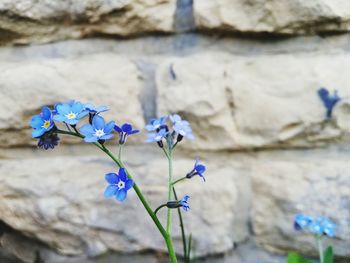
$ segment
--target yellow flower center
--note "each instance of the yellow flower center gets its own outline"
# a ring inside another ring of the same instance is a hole
[[[67,119],[72,119],[76,118],[76,114],[72,112],[71,112],[67,114],[66,115]]]
[[[50,120],[45,120],[43,126],[42,127],[46,129],[48,129],[51,123]]]

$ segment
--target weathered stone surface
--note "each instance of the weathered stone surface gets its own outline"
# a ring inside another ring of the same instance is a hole
[[[50,152],[43,157],[34,157],[31,153],[23,159],[5,159],[0,161],[0,220],[16,230],[47,245],[65,255],[76,255],[81,254],[96,256],[111,250],[119,252],[133,252],[151,249],[165,251],[164,242],[133,191],[129,192],[127,200],[123,203],[104,199],[103,192],[105,187],[104,174],[115,170],[115,166],[105,157],[72,157],[78,153],[87,153],[88,146],[69,151],[66,156],[50,156]],[[200,178],[195,178],[180,185],[177,192],[179,196],[190,194],[191,211],[184,214],[187,229],[194,234],[197,255],[203,255],[224,252],[232,248],[233,244],[247,238],[248,232],[247,222],[249,202],[249,184],[248,177],[240,179],[245,172],[244,161],[239,158],[234,162],[227,161],[233,157],[227,156],[220,158],[211,158],[207,161],[208,169],[207,183],[203,183]],[[166,201],[167,191],[167,163],[161,152],[156,153],[148,148],[127,148],[124,154],[133,160],[128,163],[136,181],[154,207]],[[175,162],[174,177],[181,177],[193,167],[193,160],[183,157]],[[174,220],[174,242],[181,254],[181,241],[177,220]],[[164,223],[165,211],[160,211],[160,215]],[[6,152],[4,157],[13,158]]]
[[[0,62],[0,88],[1,98],[0,111],[6,113],[0,116],[0,146],[23,145],[33,142],[30,135],[30,128],[26,129],[31,116],[38,113],[43,105],[53,105],[58,102],[75,99],[85,103],[89,102],[98,105],[107,105],[111,110],[104,114],[107,120],[113,119],[119,123],[127,121],[134,124],[140,129],[144,124],[139,96],[142,85],[136,65],[126,58],[108,53],[89,55],[76,58],[62,59],[46,59],[32,60],[18,64],[14,62]]]
[[[176,6],[175,0],[111,0],[99,0],[73,1],[65,0],[54,2],[48,0],[32,1],[34,0],[24,1],[3,0],[0,4],[0,30],[1,42],[5,42],[11,41],[16,43],[41,42],[48,42],[54,40],[60,40],[68,38],[80,38],[86,36],[97,34],[116,35],[124,36],[150,32],[169,32],[173,31],[174,17]]]
[[[273,0],[269,1],[263,0],[254,0],[250,1],[240,0],[219,0],[215,1],[194,1],[194,14],[197,28],[205,30],[219,30],[231,32],[256,33],[261,33],[265,32],[283,34],[313,34],[319,32],[326,32],[333,31],[337,32],[348,31],[350,27],[349,21],[350,15],[350,3],[345,0],[329,0],[307,1],[300,0],[286,1]]]
[[[159,115],[175,112],[179,112],[192,123],[197,138],[194,143],[184,145],[191,148],[216,150],[229,149],[241,149],[275,147],[311,147],[329,141],[341,138],[350,131],[346,126],[337,124],[337,109],[335,109],[335,120],[331,122],[324,122],[325,110],[322,103],[317,94],[318,87],[324,86],[330,89],[337,88],[342,97],[347,97],[350,93],[348,82],[349,55],[345,54],[313,54],[277,55],[252,57],[230,56],[224,53],[204,53],[183,58],[172,58],[162,63],[157,73],[158,103],[158,111]]]
[[[290,154],[272,153],[261,153],[266,156],[252,166],[253,186],[253,224],[258,243],[264,247],[274,251],[281,251],[294,250],[308,254],[317,254],[313,236],[295,231],[293,227],[293,220],[296,213],[302,213],[314,216],[323,215],[331,218],[338,224],[336,238],[332,239],[336,255],[349,258],[349,222],[350,218],[349,205],[350,188],[348,166],[348,157],[349,147],[344,148],[330,149],[322,151],[306,151],[298,155],[294,153]]]

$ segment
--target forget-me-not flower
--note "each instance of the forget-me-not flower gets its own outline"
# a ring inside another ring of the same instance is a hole
[[[106,106],[101,106],[97,107],[90,103],[86,103],[84,106],[85,110],[86,110],[90,113],[97,114],[103,112],[108,111],[108,107]]]
[[[108,183],[109,184],[105,190],[104,195],[107,198],[114,196],[117,200],[122,201],[126,200],[127,195],[127,191],[132,188],[134,183],[133,180],[128,178],[126,172],[125,168],[120,168],[118,174],[114,173],[110,173],[106,174],[105,179]]]
[[[79,121],[81,118],[85,117],[88,113],[84,106],[81,102],[75,101],[70,101],[72,102],[65,103],[61,103],[56,105],[55,108],[57,112],[53,119],[56,121],[63,122],[70,125],[76,125]]]
[[[318,94],[324,105],[326,109],[326,118],[329,119],[332,117],[333,108],[334,108],[337,103],[342,99],[338,96],[337,91],[334,91],[333,95],[332,96],[328,90],[324,88],[320,88],[318,91]]]
[[[188,202],[190,197],[187,195],[183,197],[180,201],[180,203],[182,207],[185,211],[188,211],[190,209],[189,204]]]
[[[51,110],[47,107],[42,107],[42,112],[38,115],[34,115],[31,120],[30,123],[31,127],[33,128],[32,135],[33,138],[37,138],[41,136],[45,133],[49,131],[54,127],[54,123],[52,119],[53,115]]]
[[[169,118],[173,124],[173,130],[178,134],[177,141],[181,141],[183,138],[184,137],[190,139],[194,139],[193,133],[189,122],[185,120],[181,120],[183,119],[177,114],[171,114],[173,115],[169,115]]]
[[[163,116],[157,119],[151,119],[149,123],[145,127],[146,130],[150,132],[154,131],[158,131],[163,128],[167,130],[168,130],[166,123],[167,117],[168,116]]]
[[[186,176],[186,178],[191,179],[193,176],[198,175],[205,181],[205,179],[204,175],[203,175],[206,170],[206,166],[203,164],[199,163],[199,159],[197,157],[197,160],[195,162],[194,167]]]
[[[87,124],[83,125],[80,129],[81,134],[85,136],[84,137],[85,142],[96,142],[99,140],[106,140],[111,138],[114,136],[111,133],[114,127],[115,123],[116,122],[112,121],[105,123],[105,121],[102,116],[96,115],[95,115],[92,120],[92,124]]]
[[[119,142],[120,144],[124,144],[126,141],[128,135],[131,135],[139,132],[139,130],[133,130],[133,129],[132,125],[128,123],[125,123],[120,127],[117,125],[114,126],[114,130],[116,130],[119,134]]]
[[[328,218],[326,217],[320,216],[315,218],[301,214],[297,214],[295,217],[294,222],[295,229],[309,232],[317,236],[319,236],[326,235],[330,237],[334,237],[336,229],[336,224]]]
[[[161,129],[157,132],[149,133],[147,134],[148,138],[147,138],[146,142],[161,142],[164,137],[165,139],[166,135],[167,137],[168,131],[165,130],[167,129]]]

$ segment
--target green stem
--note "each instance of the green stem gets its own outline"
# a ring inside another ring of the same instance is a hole
[[[172,184],[173,170],[172,164],[173,160],[173,153],[171,148],[169,146],[168,157],[168,168],[169,172],[168,181],[168,201],[171,201],[173,198],[173,188]],[[171,210],[172,209],[168,208],[167,219],[167,224],[166,229],[167,233],[171,236]]]
[[[157,208],[154,212],[156,215],[158,211],[162,208],[167,206],[167,204],[163,204],[158,207]]]
[[[183,220],[181,210],[180,208],[177,208],[180,224],[182,238],[183,246],[183,251],[185,260],[186,262],[187,254],[187,245],[185,232]],[[175,200],[178,201],[178,199],[176,191],[174,187],[173,186],[173,191]]]
[[[177,180],[172,183],[173,186],[177,183],[183,180],[187,179],[187,177],[183,177]]]
[[[320,236],[316,236],[316,240],[318,248],[319,254],[320,263],[324,263],[324,253],[322,241],[322,237]]]
[[[120,160],[121,160],[121,156],[123,145],[124,144],[119,144],[118,158]]]
[[[133,188],[141,202],[150,216],[163,237],[166,243],[168,250],[170,261],[172,263],[177,263],[177,260],[173,245],[173,243],[171,237],[167,232],[150,206],[145,198],[137,184],[134,182]],[[132,179],[131,175],[130,174],[121,160],[116,158],[104,145],[97,142],[92,143],[104,152],[120,167],[124,168],[129,178]],[[81,134],[70,132],[69,131],[57,130],[57,133],[75,136],[75,137],[84,138]]]

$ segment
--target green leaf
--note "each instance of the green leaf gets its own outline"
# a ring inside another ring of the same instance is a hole
[[[333,263],[333,250],[331,246],[329,246],[324,252],[324,263]]]
[[[289,254],[288,252],[287,262],[285,263],[313,263],[309,261],[302,256],[295,252],[290,252]]]

